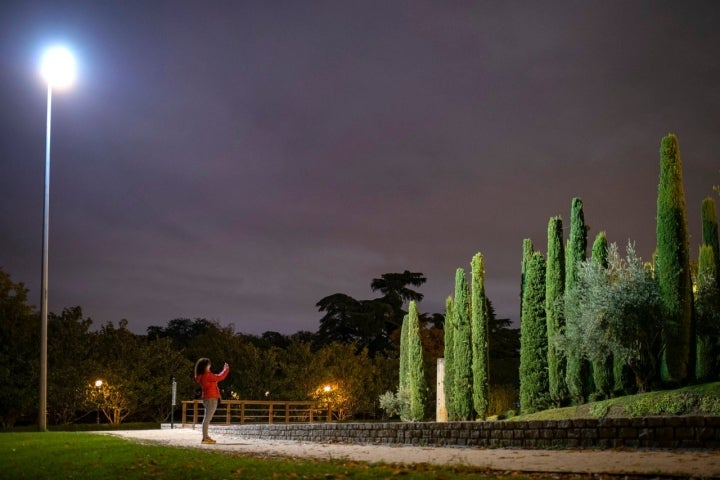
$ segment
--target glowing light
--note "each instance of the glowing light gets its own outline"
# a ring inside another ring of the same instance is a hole
[[[326,392],[330,392],[332,389],[330,385],[325,385],[323,390]]]
[[[95,386],[97,387],[101,387],[103,383],[103,381],[99,379],[95,381]]]
[[[50,87],[55,88],[65,88],[71,86],[75,79],[76,65],[75,60],[72,54],[67,48],[61,47],[52,47],[43,55],[41,67],[41,74]]]

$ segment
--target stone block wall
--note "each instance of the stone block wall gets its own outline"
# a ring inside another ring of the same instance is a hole
[[[555,448],[573,449],[596,448],[643,448],[656,449],[675,448],[698,449],[720,449],[720,417],[646,417],[616,419],[612,418],[553,421],[450,422],[446,423],[425,422],[409,423],[340,423],[212,425],[211,430],[218,433],[250,438],[332,443],[443,446],[457,446],[536,449]]]

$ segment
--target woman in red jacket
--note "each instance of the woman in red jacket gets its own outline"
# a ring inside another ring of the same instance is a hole
[[[196,362],[195,369],[195,379],[202,387],[202,396],[204,408],[204,416],[202,426],[202,431],[203,435],[202,444],[213,444],[217,442],[209,437],[208,431],[211,420],[217,408],[220,397],[220,393],[217,383],[225,379],[229,373],[229,366],[226,362],[223,369],[219,374],[215,374],[210,371],[211,363],[208,358],[201,358]]]

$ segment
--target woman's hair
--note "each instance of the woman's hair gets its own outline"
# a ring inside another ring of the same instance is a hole
[[[205,373],[207,369],[207,366],[211,363],[209,358],[203,358],[205,357],[198,359],[195,365],[195,377],[196,377]]]

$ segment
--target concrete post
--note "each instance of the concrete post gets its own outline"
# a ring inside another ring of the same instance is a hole
[[[437,389],[436,400],[436,422],[448,422],[448,415],[445,403],[444,382],[444,358],[437,358],[437,381],[436,385]]]

